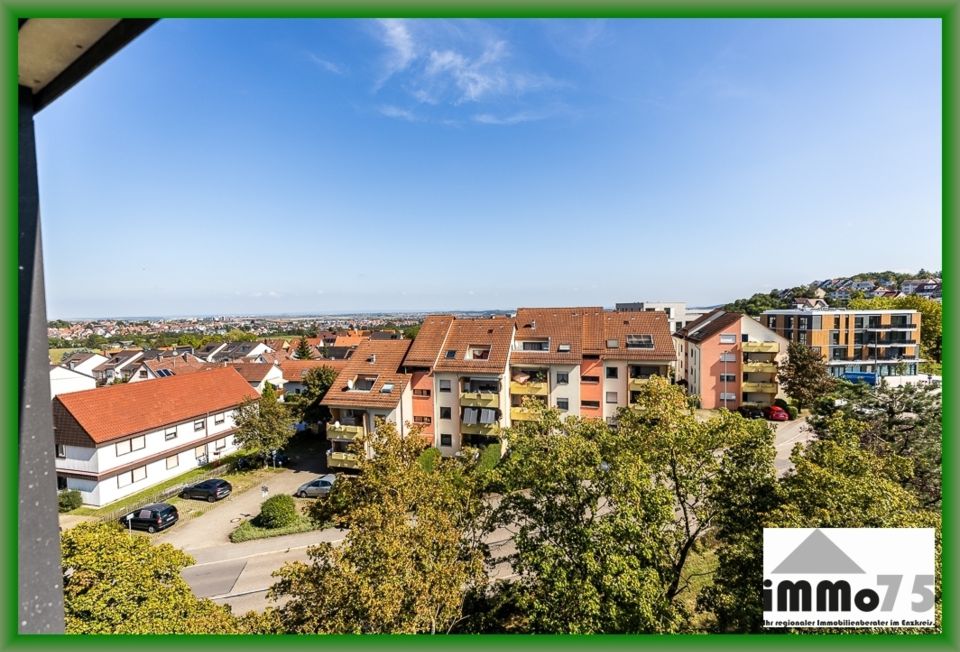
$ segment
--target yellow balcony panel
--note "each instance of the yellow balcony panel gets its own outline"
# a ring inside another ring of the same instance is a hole
[[[767,342],[750,341],[741,343],[742,351],[749,353],[779,353],[780,350],[780,346],[778,342]]]
[[[628,381],[628,389],[631,391],[637,391],[641,389],[645,384],[649,382],[649,378],[630,378]]]
[[[460,405],[467,407],[481,407],[494,408],[499,406],[499,395],[495,393],[471,392],[462,392],[460,398]]]
[[[491,436],[497,434],[497,424],[461,424],[461,433],[467,435],[478,435]]]
[[[351,441],[366,431],[363,425],[343,425],[327,424],[327,438],[333,440],[342,440]]]
[[[760,382],[742,382],[741,387],[743,392],[754,393],[759,393],[776,394],[778,391],[778,386],[776,383]]]
[[[510,411],[512,421],[531,421],[537,418],[535,410],[529,408],[519,407],[512,407]]]
[[[777,373],[777,364],[770,362],[749,362],[743,364],[743,371],[749,373]]]
[[[359,469],[359,463],[358,456],[353,453],[327,451],[327,463],[328,467]]]
[[[545,396],[549,395],[549,387],[547,382],[529,382],[525,383],[511,382],[510,387],[510,391],[512,395],[530,395]]]

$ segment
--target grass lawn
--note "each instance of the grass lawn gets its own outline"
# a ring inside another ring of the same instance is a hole
[[[100,508],[82,507],[67,513],[74,515],[104,517],[130,509],[167,489],[183,484],[188,484],[197,480],[216,467],[212,465],[195,468],[189,472],[153,486],[123,499]],[[223,478],[228,480],[233,487],[233,492],[239,493],[261,482],[268,475],[282,472],[282,469],[265,468],[261,469],[228,472],[223,474]],[[220,465],[239,457],[241,453],[235,453],[225,458]],[[177,504],[183,500],[178,497],[172,497],[165,500],[171,504]],[[191,500],[191,507],[198,502]],[[205,510],[191,510],[200,513]]]
[[[64,357],[74,352],[82,349],[84,347],[75,347],[71,348],[55,348],[49,349],[49,355],[53,364],[59,364]]]

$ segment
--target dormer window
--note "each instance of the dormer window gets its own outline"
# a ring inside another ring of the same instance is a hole
[[[654,349],[654,344],[652,334],[639,334],[637,335],[627,335],[626,342],[626,348],[631,349]]]
[[[616,339],[610,339],[606,340],[606,347],[609,348],[618,348],[619,346],[619,341]]]
[[[522,351],[549,351],[549,340],[530,340],[522,342]]]
[[[559,344],[557,349],[558,353],[567,353],[571,351],[571,345],[569,344]]]
[[[488,345],[471,345],[467,350],[465,359],[470,360],[485,360],[489,358],[491,347]]]
[[[382,387],[380,391],[381,393],[388,394],[392,393],[392,392],[394,388],[394,384],[392,383],[385,383]]]
[[[352,389],[354,391],[365,391],[370,392],[377,380],[378,376],[374,375],[362,375],[357,377],[354,381]]]
[[[456,356],[456,350],[452,349],[451,350],[447,350],[445,355],[446,359],[454,359]]]

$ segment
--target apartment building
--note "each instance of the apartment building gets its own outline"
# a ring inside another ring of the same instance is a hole
[[[760,322],[789,341],[806,344],[821,354],[832,375],[842,377],[850,374],[915,375],[920,362],[919,349],[921,314],[914,310],[843,310],[839,309],[813,310],[792,309],[788,310],[768,310],[762,314]]]
[[[599,384],[602,389],[602,409],[599,416],[614,424],[619,408],[632,405],[643,384],[656,375],[672,380],[676,373],[677,352],[670,331],[670,321],[663,311],[626,312],[616,311],[600,312],[599,320],[595,317],[586,319],[590,328],[600,327],[602,336],[598,342],[595,336],[588,337],[589,345],[584,347],[584,357],[599,354],[599,365],[595,373],[600,372]]]
[[[78,489],[85,504],[100,507],[174,477],[237,449],[233,436],[235,411],[244,401],[259,398],[256,392],[235,370],[227,368],[157,379],[151,382],[121,384],[56,396],[53,401],[57,480],[59,489]]]
[[[454,317],[447,315],[431,315],[425,319],[404,360],[403,371],[410,374],[413,399],[413,423],[420,428],[423,435],[431,445],[439,447],[439,431],[437,430],[439,414],[436,404],[437,385],[434,371]]]
[[[584,315],[599,315],[602,311],[600,307],[574,308],[520,308],[515,315],[516,333],[511,346],[509,387],[511,422],[532,418],[529,409],[524,407],[525,399],[541,402],[571,415],[581,415],[581,366],[583,362]]]
[[[121,350],[114,353],[104,362],[93,368],[93,375],[101,385],[116,382],[124,382],[130,379],[139,362],[143,356],[143,350]]]
[[[327,453],[327,463],[330,468],[358,468],[357,454],[348,450],[358,435],[375,432],[378,419],[395,424],[401,434],[408,435],[413,418],[412,376],[400,369],[410,346],[410,340],[365,340],[358,346],[354,355],[347,362],[320,403],[331,410],[332,418],[325,429],[331,446]]]
[[[683,371],[688,394],[699,397],[701,407],[705,409],[727,408],[732,410],[744,405],[767,406],[782,393],[777,378],[777,364],[787,356],[787,340],[748,315],[716,309],[676,333],[674,337],[681,340],[681,354],[684,358]]]

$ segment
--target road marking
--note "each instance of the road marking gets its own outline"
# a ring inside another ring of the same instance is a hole
[[[219,560],[197,563],[186,568],[194,568],[211,565],[226,563],[244,559],[249,559],[253,557],[286,553],[294,550],[305,549],[317,545],[317,543],[311,543],[298,546],[292,546],[287,548],[261,552]],[[328,542],[333,544],[342,542],[345,539],[341,538]]]
[[[266,592],[270,590],[270,586],[266,588],[249,590],[232,594],[224,594],[216,596],[213,596],[207,599],[214,600],[222,600],[240,597],[253,594],[258,593]]]

